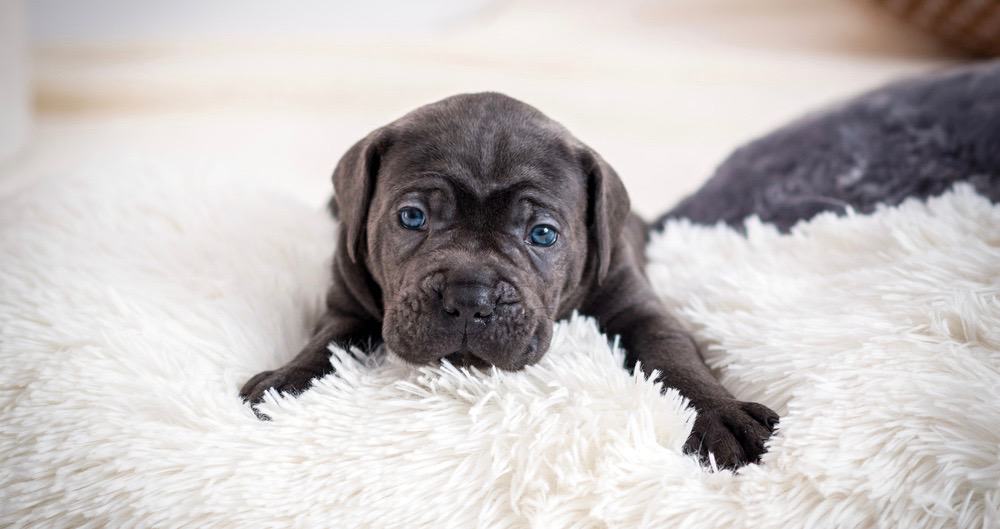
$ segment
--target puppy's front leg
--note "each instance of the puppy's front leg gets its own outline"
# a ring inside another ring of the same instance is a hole
[[[313,336],[297,356],[284,366],[275,370],[261,372],[247,381],[240,391],[243,400],[255,404],[261,401],[267,390],[271,388],[284,393],[297,394],[308,388],[312,381],[333,371],[330,361],[328,347],[330,343],[336,343],[344,347],[355,345],[363,345],[371,339],[371,324],[359,318],[339,314],[331,310],[323,316]]]
[[[748,463],[758,462],[765,450],[764,443],[770,436],[779,417],[772,410],[758,403],[739,401],[719,383],[704,362],[694,341],[667,312],[646,281],[638,272],[624,271],[610,281],[602,290],[606,295],[595,311],[588,311],[599,319],[606,332],[619,335],[626,352],[626,368],[633,369],[638,361],[647,377],[655,370],[664,386],[676,388],[696,409],[697,417],[691,434],[685,445],[685,452],[699,453],[703,460],[712,452],[719,467],[735,469]]]

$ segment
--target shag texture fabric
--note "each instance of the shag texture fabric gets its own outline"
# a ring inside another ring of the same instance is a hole
[[[659,292],[708,349],[709,362],[738,397],[767,404],[783,416],[762,465],[711,473],[680,452],[693,418],[681,398],[621,369],[622,358],[588,318],[560,323],[550,351],[540,364],[517,373],[478,373],[443,367],[412,368],[385,354],[360,362],[340,350],[332,355],[340,375],[326,377],[299,398],[270,398],[262,408],[274,420],[261,423],[236,395],[249,375],[282,364],[304,341],[320,306],[334,227],[323,213],[235,181],[150,174],[141,168],[44,182],[0,205],[0,527],[82,527],[591,528],[774,528],[815,527],[996,528],[1000,519],[1000,209],[963,186],[926,204],[911,202],[867,216],[820,216],[785,235],[752,221],[746,235],[674,221],[650,244],[651,276]]]

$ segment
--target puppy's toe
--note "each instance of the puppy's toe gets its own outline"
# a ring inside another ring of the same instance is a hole
[[[743,454],[742,464],[758,463],[765,450],[764,442],[769,438],[771,431],[745,413],[733,413],[723,414],[722,419],[741,447]]]
[[[769,408],[761,404],[754,402],[742,402],[741,406],[744,411],[762,425],[767,428],[768,431],[772,431],[778,423],[780,418],[777,414]]]
[[[263,394],[263,391],[255,391],[262,381],[274,373],[274,371],[264,371],[253,376],[243,385],[240,391],[241,398],[246,402],[254,403],[259,402]]]
[[[253,404],[261,402],[268,390],[273,388],[276,392],[294,395],[300,393],[309,387],[316,374],[307,369],[291,366],[287,366],[277,370],[261,372],[250,379],[240,390],[240,395],[244,401]]]

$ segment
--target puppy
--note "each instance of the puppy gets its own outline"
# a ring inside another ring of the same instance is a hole
[[[647,375],[655,369],[664,385],[676,388],[697,408],[697,418],[685,449],[705,457],[711,451],[720,467],[734,468],[758,460],[779,417],[764,405],[736,400],[716,379],[704,363],[694,342],[667,312],[644,276],[644,249],[649,228],[630,209],[628,196],[616,172],[595,152],[535,108],[495,92],[456,96],[422,107],[373,132],[350,148],[335,169],[332,207],[340,224],[326,311],[305,348],[288,365],[253,376],[240,391],[243,399],[257,404],[269,388],[288,393],[300,393],[316,378],[332,372],[327,345],[367,347],[380,341],[400,357],[418,365],[442,360],[516,371],[539,360],[548,349],[554,322],[576,311],[595,317],[607,334],[620,336],[629,370],[639,363]]]

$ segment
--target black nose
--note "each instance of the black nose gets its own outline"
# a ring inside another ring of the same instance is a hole
[[[466,320],[477,320],[485,322],[492,316],[495,306],[495,301],[491,288],[480,284],[461,283],[446,285],[442,293],[442,310],[449,316]]]

